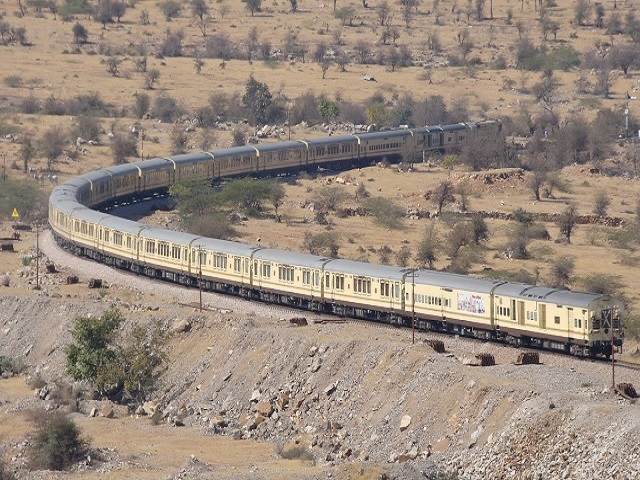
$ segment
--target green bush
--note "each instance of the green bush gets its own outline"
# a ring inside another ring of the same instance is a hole
[[[573,67],[580,66],[580,56],[578,52],[571,47],[567,47],[563,46],[554,51],[548,52],[542,52],[537,50],[532,55],[528,56],[521,61],[520,66],[523,70],[537,71],[550,70],[562,70],[566,71]]]
[[[368,213],[374,217],[376,223],[385,227],[396,230],[403,228],[403,222],[405,213],[405,209],[397,205],[391,200],[381,197],[367,198],[363,203],[363,207],[367,210]]]
[[[18,88],[22,85],[23,81],[22,77],[18,75],[10,75],[4,78],[4,84],[10,88]]]
[[[33,441],[29,464],[31,469],[37,470],[41,469],[58,470],[64,470],[84,456],[88,446],[88,441],[81,436],[79,429],[66,413],[59,411],[52,412],[36,412],[32,415],[32,419],[36,425],[36,430]]]
[[[0,356],[0,375],[5,372],[9,372],[17,375],[23,372],[25,368],[25,364],[24,359],[15,357],[4,356]]]

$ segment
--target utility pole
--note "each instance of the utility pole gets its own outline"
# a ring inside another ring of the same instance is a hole
[[[35,223],[36,235],[36,286],[36,290],[39,290],[39,227],[37,222]]]
[[[415,269],[413,269],[412,272],[412,344],[415,344]]]
[[[198,245],[199,267],[199,311],[202,312],[202,246]]]
[[[612,388],[615,393],[616,388],[615,379],[615,360],[614,337],[614,328],[613,311],[613,307],[610,308],[611,332],[611,347],[612,369]]]

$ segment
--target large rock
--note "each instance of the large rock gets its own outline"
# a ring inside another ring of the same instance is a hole
[[[256,412],[260,414],[265,417],[270,417],[274,411],[274,407],[272,406],[270,402],[262,401],[264,402],[259,402],[256,406]]]
[[[105,418],[114,418],[115,413],[114,412],[113,406],[109,403],[107,403],[101,408],[100,412],[100,416],[104,417]]]
[[[400,431],[404,431],[405,430],[410,426],[412,418],[408,415],[404,415],[401,419],[400,424]]]
[[[290,399],[289,393],[285,392],[281,392],[278,396],[277,403],[277,405],[280,410],[284,410],[289,403]]]

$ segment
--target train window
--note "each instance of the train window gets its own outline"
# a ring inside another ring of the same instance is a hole
[[[320,284],[320,275],[318,271],[315,271],[314,278],[314,284],[315,286],[319,286]]]
[[[270,278],[271,274],[271,267],[270,263],[264,262],[262,265],[262,276],[265,277]]]
[[[213,257],[213,267],[218,269],[225,270],[227,269],[227,256],[223,254],[214,254]]]
[[[179,246],[174,246],[176,245],[172,246],[172,258],[178,260],[180,260],[181,256],[180,257],[181,249]]]
[[[554,323],[556,324],[560,324],[560,316],[555,316],[554,319]]]
[[[82,222],[81,227],[81,233],[85,235],[86,235],[88,231],[88,227],[86,222]]]
[[[202,251],[200,251],[200,256],[199,254],[200,260],[199,264],[200,266],[204,265],[207,265],[207,253]]]
[[[389,297],[390,295],[390,286],[389,282],[382,281],[380,282],[380,286],[381,296],[384,297]]]
[[[126,237],[126,245],[127,249],[131,249],[132,244],[131,240],[132,240],[130,236],[128,234]]]
[[[110,233],[108,229],[105,229],[104,232],[104,241],[105,243],[110,241]]]
[[[159,242],[158,245],[158,255],[166,257],[169,257],[170,249],[169,244],[165,242]]]
[[[146,240],[145,250],[146,252],[151,254],[155,254],[155,242],[152,240]]]
[[[114,236],[113,240],[115,245],[120,246],[124,245],[123,244],[123,234],[119,232],[114,232]]]
[[[397,284],[395,286],[395,296],[396,298],[400,298],[400,286],[401,285]]]
[[[279,280],[287,282],[291,282],[290,283],[294,281],[294,267],[280,265],[278,268],[278,276]]]
[[[239,257],[234,257],[234,271],[237,272],[241,272],[241,266],[242,268],[241,262],[241,258]]]
[[[327,273],[325,277],[325,286],[326,288],[330,288],[330,274]]]
[[[354,292],[357,293],[367,294],[371,294],[371,280],[367,278],[360,277],[356,277],[354,280]]]
[[[344,281],[344,275],[336,275],[334,276],[335,288],[338,290],[344,290],[345,286]]]
[[[310,285],[311,283],[311,271],[309,270],[303,270],[302,273],[302,281],[303,285]]]

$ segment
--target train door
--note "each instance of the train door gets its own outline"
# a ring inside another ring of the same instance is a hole
[[[444,147],[445,145],[444,137],[444,133],[439,133],[439,143],[440,147]]]
[[[401,309],[402,301],[402,297],[403,293],[401,288],[401,284],[399,282],[395,282],[394,285],[393,297],[392,308],[397,309]]]
[[[525,317],[525,306],[524,301],[518,301],[517,304],[518,305],[517,314],[518,318],[517,319],[519,325],[524,325]]]
[[[539,308],[538,318],[539,320],[539,328],[544,329],[546,329],[546,304],[540,304],[538,308]]]
[[[568,328],[567,326],[568,333],[570,329],[575,328],[574,323],[575,321],[574,312],[572,308],[568,308],[567,310],[568,314]]]

